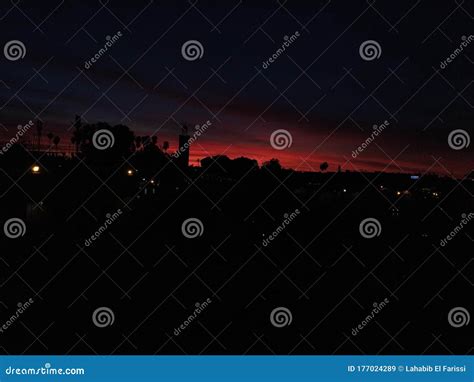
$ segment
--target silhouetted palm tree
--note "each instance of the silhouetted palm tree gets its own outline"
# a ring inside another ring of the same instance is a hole
[[[47,139],[48,138],[50,142],[49,143],[49,147],[51,147],[53,143],[52,141],[53,141],[54,136],[50,131],[47,135]],[[49,148],[48,149],[49,151]]]
[[[55,136],[53,140],[53,145],[54,143],[56,152],[58,151],[58,145],[60,141],[60,137],[59,136]]]

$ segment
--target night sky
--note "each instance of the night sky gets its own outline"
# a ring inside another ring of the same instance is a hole
[[[423,172],[427,171],[462,177],[473,169],[473,144],[461,150],[452,150],[448,144],[448,134],[455,129],[463,129],[473,137],[473,79],[474,41],[442,70],[439,65],[463,42],[462,37],[473,35],[474,2],[421,0],[417,1],[266,1],[116,1],[25,1],[2,1],[0,7],[1,44],[20,39],[26,47],[25,57],[14,62],[0,56],[0,128],[2,141],[11,138],[19,125],[37,117],[45,122],[44,133],[52,132],[62,137],[62,145],[68,145],[74,114],[80,114],[86,122],[106,121],[112,124],[126,124],[138,135],[158,135],[159,143],[168,140],[172,150],[176,149],[180,122],[186,121],[192,126],[210,121],[212,125],[191,148],[191,164],[197,165],[197,159],[211,155],[246,156],[262,162],[275,157],[286,167],[308,171],[319,171],[320,162],[327,161],[333,172],[339,165],[348,170]],[[289,130],[293,140],[290,148],[279,151],[270,146],[270,135],[277,129]],[[203,57],[192,62],[182,58],[181,47],[188,40],[198,40],[204,48]],[[381,125],[385,120],[390,124],[364,152],[354,159],[350,155],[371,133],[373,125]],[[376,40],[381,46],[380,58],[370,61],[362,60],[358,47],[366,40]],[[122,35],[89,70],[83,65],[106,44],[106,38],[120,31]],[[262,66],[295,31],[300,35],[266,70]]]

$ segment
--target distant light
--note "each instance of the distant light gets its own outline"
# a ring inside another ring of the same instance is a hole
[[[400,196],[401,194],[401,192],[399,191],[397,191],[397,195]]]
[[[343,189],[343,192],[346,193],[348,191],[345,189]]]
[[[134,174],[133,170],[129,169],[128,171],[127,169],[127,174],[128,176],[132,176]]]
[[[417,175],[412,175],[411,174],[410,179],[414,180],[418,180],[419,178],[419,176]]]
[[[432,195],[436,197],[438,196],[438,193],[437,192],[433,192]]]
[[[40,167],[38,165],[34,165],[32,168],[32,172],[35,173],[39,173],[40,171]]]
[[[150,183],[154,184],[154,180],[151,180]]]

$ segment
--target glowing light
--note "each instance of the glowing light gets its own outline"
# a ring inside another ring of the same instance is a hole
[[[127,174],[128,176],[132,176],[134,174],[133,170],[129,169],[128,171],[127,169]]]
[[[38,165],[34,165],[32,168],[32,172],[35,173],[39,173],[40,171],[40,167]]]

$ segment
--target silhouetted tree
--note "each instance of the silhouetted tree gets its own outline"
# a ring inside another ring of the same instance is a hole
[[[47,135],[47,137],[49,140],[49,146],[51,147],[53,144],[53,140],[54,136],[50,131]]]
[[[324,162],[320,164],[320,170],[323,172],[327,170],[329,166],[330,165],[326,162]]]
[[[123,125],[110,126],[109,124],[103,122],[99,122],[94,124],[89,124],[83,125],[82,129],[81,152],[87,159],[98,161],[115,161],[127,156],[133,152],[134,148],[135,137],[133,133],[127,126]],[[98,150],[93,144],[92,140],[94,133],[99,130],[107,130],[111,132],[113,136],[113,145],[102,150]]]
[[[37,120],[36,126],[38,139],[38,151],[40,151],[41,147],[41,139],[43,128],[43,124],[41,120]]]
[[[280,172],[282,169],[281,165],[278,159],[274,158],[270,159],[272,160],[267,161],[262,164],[262,168],[271,172],[274,173]]]
[[[55,136],[53,139],[53,143],[55,146],[56,153],[58,150],[58,145],[60,141],[60,137],[59,136]]]

